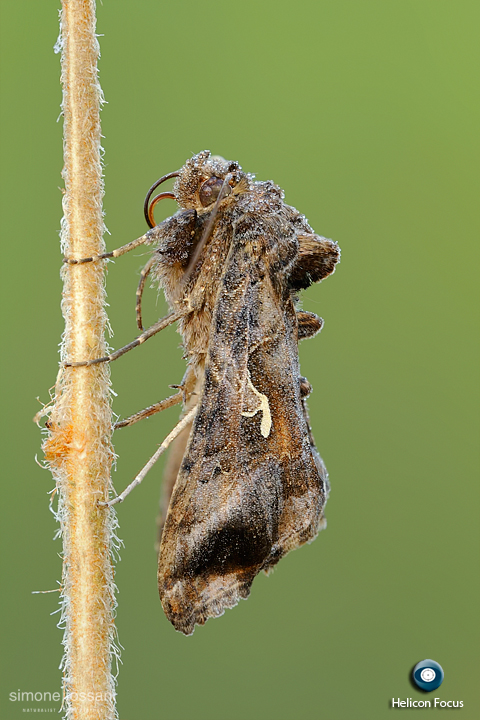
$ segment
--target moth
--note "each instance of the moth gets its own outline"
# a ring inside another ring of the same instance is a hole
[[[165,447],[173,441],[173,452],[166,470],[172,481],[159,551],[158,586],[163,609],[175,628],[185,634],[248,597],[254,577],[262,570],[268,573],[286,553],[315,538],[325,525],[324,508],[329,490],[328,474],[313,441],[306,404],[312,386],[299,372],[298,341],[314,336],[323,326],[322,318],[298,308],[298,292],[332,274],[341,255],[337,243],[315,234],[304,216],[284,202],[284,192],[271,181],[259,182],[235,163],[203,151],[188,160],[179,171],[164,176],[150,190],[144,207],[150,230],[142,237],[117,250],[98,257],[64,260],[71,265],[120,255],[142,244],[154,244],[153,254],[142,273],[137,296],[137,323],[142,330],[141,297],[148,274],[163,288],[171,312],[123,348],[106,357],[68,364],[78,366],[113,360],[176,321],[188,366],[177,394],[117,424],[122,427],[178,402],[184,403],[180,422],[126,491],[106,505],[123,500],[128,491],[141,480]],[[153,206],[163,197],[175,198],[180,210],[157,226],[153,221]],[[176,177],[173,193],[162,193],[150,202],[151,192],[168,177]]]

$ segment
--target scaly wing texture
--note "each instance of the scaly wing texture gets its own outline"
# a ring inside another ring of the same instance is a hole
[[[274,237],[267,227],[255,242],[248,242],[241,233],[234,238],[219,288],[208,349],[204,389],[190,439],[173,492],[161,541],[158,576],[160,596],[165,613],[177,630],[190,635],[196,625],[221,614],[249,594],[254,577],[262,570],[268,570],[287,552],[314,538],[321,524],[327,489],[326,471],[311,443],[307,419],[300,396],[296,316],[286,282],[287,271],[275,266],[273,275],[267,256],[294,258],[296,246],[294,238]]]

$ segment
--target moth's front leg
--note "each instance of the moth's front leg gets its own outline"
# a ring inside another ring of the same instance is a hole
[[[291,289],[295,291],[307,288],[314,282],[319,282],[330,274],[334,272],[335,266],[340,259],[340,250],[337,243],[331,240],[312,234],[298,235],[299,247],[298,254],[291,271],[289,278],[289,282]]]
[[[186,210],[176,214],[155,226],[142,236],[112,251],[98,255],[80,259],[64,257],[63,261],[65,264],[72,265],[84,264],[104,259],[117,258],[133,250],[141,245],[150,245],[155,243],[160,246],[163,242],[167,247],[167,253],[169,247],[179,247],[190,237],[195,228],[196,222],[196,210]]]
[[[156,238],[152,233],[152,229],[144,235],[112,251],[98,255],[78,259],[65,257],[63,259],[63,264],[74,265],[78,265],[93,262],[104,259],[117,258],[144,244],[150,244],[154,242]]]
[[[64,262],[69,265],[77,265],[112,257],[117,257],[143,244],[156,243],[158,247],[152,260],[147,265],[142,274],[136,304],[137,322],[141,329],[141,308],[140,303],[145,279],[153,266],[158,265],[168,267],[188,260],[188,254],[185,249],[192,244],[197,224],[197,216],[195,210],[186,210],[177,214],[151,229],[142,237],[112,252],[88,258],[79,259],[65,258]],[[155,323],[133,341],[111,354],[100,358],[63,363],[67,367],[82,367],[115,360],[130,350],[139,345],[169,325],[192,311],[190,303],[181,301],[176,301],[170,304],[176,309]]]

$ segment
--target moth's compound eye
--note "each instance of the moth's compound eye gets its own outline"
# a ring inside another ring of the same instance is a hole
[[[199,198],[202,205],[206,207],[214,202],[217,198],[219,194],[223,184],[223,179],[213,176],[201,185],[199,193]]]

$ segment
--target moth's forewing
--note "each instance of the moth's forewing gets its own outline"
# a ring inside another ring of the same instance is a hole
[[[321,523],[327,488],[326,470],[314,450],[300,392],[296,317],[287,282],[288,268],[295,258],[298,246],[294,233],[284,234],[266,222],[251,228],[247,217],[243,227],[238,224],[220,284],[210,333],[203,392],[188,445],[172,495],[161,542],[158,577],[160,594],[165,613],[177,630],[190,635],[196,624],[201,624],[248,596],[253,579],[262,570],[268,570],[288,551],[315,537]]]

